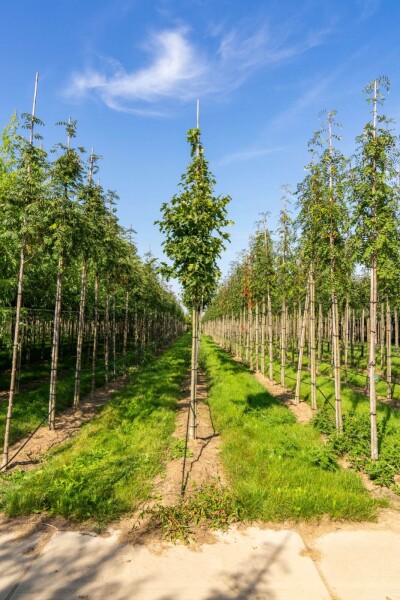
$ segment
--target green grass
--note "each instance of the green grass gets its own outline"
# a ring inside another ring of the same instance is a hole
[[[323,411],[315,420],[314,424],[317,430],[329,436],[330,440],[330,446],[337,456],[346,455],[357,469],[364,470],[376,483],[392,488],[396,493],[400,493],[400,487],[396,481],[400,473],[400,413],[399,409],[377,402],[377,414],[379,449],[379,461],[371,461],[370,456],[370,441],[369,398],[343,382],[341,387],[342,409],[344,420],[344,436],[338,436],[334,429],[335,412],[334,407],[335,398],[334,383],[328,375],[329,371],[325,370],[326,375],[317,375],[317,404],[319,409]],[[309,371],[303,371],[301,378],[300,398],[310,403],[310,375]],[[286,366],[286,386],[293,390],[295,386],[296,368],[290,364]],[[274,363],[274,379],[280,382],[280,367],[279,363]]]
[[[97,418],[83,427],[80,434],[52,452],[42,467],[26,473],[19,472],[3,477],[0,489],[0,508],[10,515],[28,514],[34,512],[46,512],[53,515],[58,514],[79,521],[90,519],[103,524],[134,508],[149,495],[153,479],[163,468],[163,458],[167,455],[172,439],[170,435],[174,429],[175,415],[182,382],[189,366],[190,348],[190,336],[186,334],[160,356],[154,359],[129,381],[124,389],[116,393]]]
[[[287,519],[302,520],[317,518],[327,515],[334,519],[358,521],[375,519],[376,514],[376,504],[363,487],[359,478],[354,472],[342,470],[337,464],[333,450],[322,443],[319,433],[310,425],[301,425],[297,423],[293,414],[266,391],[243,366],[235,362],[208,337],[202,340],[201,362],[206,370],[209,388],[208,397],[216,429],[222,436],[222,459],[240,508],[243,518],[282,521]]]
[[[365,371],[355,371],[366,367],[366,356],[362,357],[359,345],[355,345],[354,366],[349,366],[346,384],[343,367],[342,372],[341,392],[344,427],[344,434],[340,436],[335,433],[335,400],[334,383],[330,375],[330,365],[327,361],[326,348],[323,362],[318,366],[319,374],[317,378],[317,404],[320,411],[313,422],[316,429],[329,437],[329,447],[337,457],[346,456],[357,470],[362,470],[377,484],[391,488],[400,495],[400,410],[377,401],[377,412],[379,451],[379,461],[370,460],[370,439],[369,398],[361,391],[353,387],[364,388],[366,382]],[[301,378],[300,398],[309,403],[311,399],[310,373],[307,369],[308,364],[307,353],[305,353]],[[285,385],[294,391],[296,378],[297,364],[287,362],[285,372]],[[280,383],[280,358],[273,361],[273,379]],[[377,394],[386,397],[386,382],[381,379],[376,384]],[[399,372],[400,361],[393,346],[392,351],[394,375]],[[399,385],[392,385],[393,397],[399,399]],[[265,373],[269,372],[267,359]],[[378,370],[380,377],[385,376]],[[288,353],[289,359],[292,353]]]

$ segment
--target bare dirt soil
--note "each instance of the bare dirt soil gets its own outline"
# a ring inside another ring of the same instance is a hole
[[[295,416],[298,422],[304,424],[308,423],[311,419],[313,415],[313,412],[311,408],[307,403],[302,401],[298,404],[295,404],[292,391],[271,380],[259,373],[254,373],[254,377],[267,389],[270,394],[277,398],[281,402],[286,405]]]
[[[131,517],[123,519],[113,525],[121,532],[120,542],[145,543],[155,552],[159,552],[166,547],[162,541],[160,532],[149,529],[149,521],[146,512],[156,505],[173,506],[181,500],[183,487],[187,496],[194,494],[196,490],[205,485],[217,482],[224,485],[226,481],[220,459],[220,440],[219,435],[215,430],[207,400],[207,390],[205,374],[199,371],[197,394],[197,439],[188,441],[186,461],[184,456],[167,461],[164,475],[156,478],[153,485],[153,492],[150,500],[142,504],[138,511]],[[190,378],[186,379],[183,388],[183,392],[180,398],[175,430],[172,437],[183,444],[187,434],[190,396]],[[198,547],[203,543],[213,543],[217,538],[203,527],[198,527],[195,532],[192,547]]]

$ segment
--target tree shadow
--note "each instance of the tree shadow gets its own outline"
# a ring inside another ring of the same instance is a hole
[[[292,566],[288,558],[281,557],[293,533],[288,531],[275,543],[265,541],[261,543],[249,539],[247,559],[243,559],[244,548],[238,560],[236,553],[225,554],[226,545],[236,545],[236,539],[228,541],[223,539],[217,543],[224,546],[217,552],[213,551],[214,545],[201,547],[201,566],[197,568],[198,561],[192,550],[181,547],[171,547],[160,555],[151,554],[146,547],[118,543],[115,537],[101,540],[95,535],[67,531],[58,533],[35,559],[21,565],[21,546],[10,545],[0,550],[0,559],[7,568],[8,584],[0,588],[0,600],[22,600],[39,596],[42,600],[56,600],[77,598],[95,600],[106,598],[125,600],[148,598],[154,600],[182,600],[204,586],[204,600],[247,600],[253,597],[272,600],[280,598],[276,579],[284,582],[291,576]],[[208,582],[202,579],[206,569]],[[185,576],[190,570],[192,575],[189,579]],[[175,578],[169,574],[176,572]]]

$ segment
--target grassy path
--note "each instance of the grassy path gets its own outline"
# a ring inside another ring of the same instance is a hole
[[[202,342],[201,363],[206,372],[209,386],[208,396],[216,429],[222,435],[222,459],[230,482],[238,500],[243,518],[279,521],[287,519],[301,520],[328,515],[334,519],[357,520],[375,519],[376,513],[376,504],[363,487],[357,474],[339,468],[331,449],[323,445],[318,432],[310,425],[299,425],[292,413],[265,390],[245,367],[235,362],[209,338],[204,338]]]
[[[153,479],[163,468],[163,460],[171,442],[170,435],[174,429],[177,400],[181,391],[181,385],[190,363],[190,335],[184,335],[159,357],[154,359],[137,374],[102,410],[97,418],[83,427],[80,434],[52,452],[42,467],[26,473],[15,473],[0,479],[0,508],[13,515],[44,511],[79,520],[92,519],[102,524],[114,519],[124,512],[134,510],[138,503],[149,496]]]

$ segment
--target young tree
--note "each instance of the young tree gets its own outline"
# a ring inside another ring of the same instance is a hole
[[[164,266],[165,273],[177,277],[183,286],[184,294],[192,313],[192,355],[191,378],[190,423],[190,438],[196,438],[196,403],[197,365],[199,341],[199,321],[202,307],[208,303],[214,291],[216,282],[220,273],[216,263],[230,235],[222,230],[231,223],[227,218],[227,205],[231,199],[227,196],[223,197],[214,195],[213,189],[216,182],[210,172],[204,154],[200,138],[200,130],[198,127],[188,131],[188,141],[191,147],[191,162],[181,180],[182,193],[174,196],[169,204],[162,204],[162,220],[156,222],[166,237],[163,244],[167,256],[173,262],[171,267]]]
[[[29,141],[16,134],[16,129],[14,125],[3,140],[6,145],[10,159],[9,168],[3,174],[0,192],[4,220],[14,233],[19,250],[19,264],[17,280],[16,311],[13,339],[11,374],[3,454],[2,469],[7,465],[11,422],[12,416],[14,397],[17,385],[17,368],[19,357],[21,329],[21,317],[23,286],[29,243],[36,238],[40,227],[40,216],[45,195],[44,188],[44,182],[47,174],[46,153],[41,149],[34,146],[34,139],[41,139],[39,135],[34,133],[34,126],[43,124],[35,115],[38,75],[36,76],[32,114],[22,114],[24,121],[22,127],[29,130]]]
[[[369,380],[371,435],[371,459],[378,460],[378,443],[376,413],[376,396],[375,381],[378,284],[382,282],[388,291],[393,272],[393,265],[397,265],[399,240],[398,203],[397,186],[391,185],[396,180],[396,139],[390,129],[390,122],[385,115],[378,115],[378,105],[384,102],[384,92],[389,90],[389,80],[385,77],[380,77],[365,87],[367,102],[372,105],[372,120],[365,125],[362,135],[357,138],[358,148],[354,172],[353,193],[355,233],[354,242],[357,249],[359,261],[370,269],[370,317],[368,370]]]
[[[49,429],[55,429],[56,386],[58,369],[59,345],[61,318],[62,286],[66,262],[71,255],[75,239],[79,231],[77,224],[79,217],[79,206],[76,201],[76,195],[82,178],[83,168],[80,154],[84,152],[82,148],[74,149],[70,147],[70,140],[76,136],[76,122],[69,119],[68,123],[64,122],[58,123],[66,128],[67,136],[67,145],[57,144],[54,151],[61,150],[61,152],[52,165],[52,183],[53,189],[52,210],[53,222],[51,226],[53,233],[53,249],[57,264],[57,275],[56,296],[54,314],[51,367],[49,402]]]

